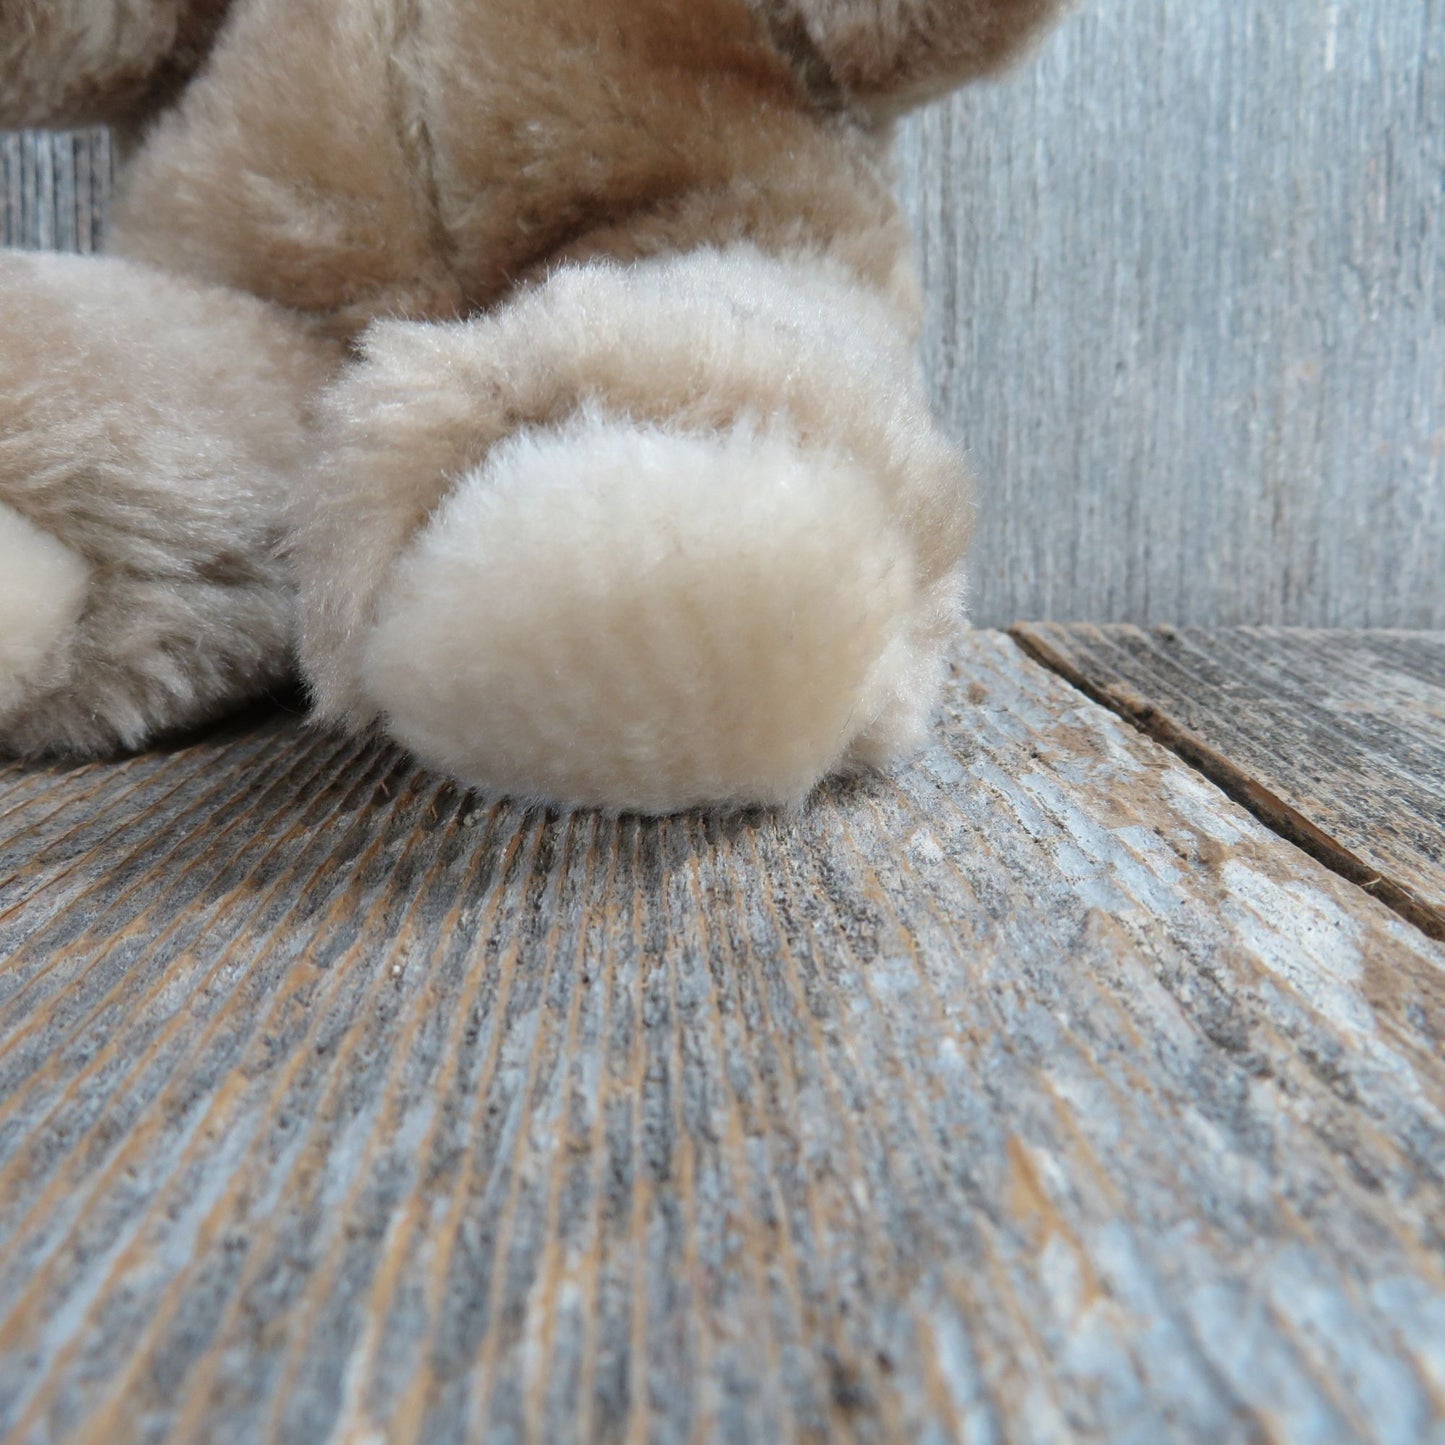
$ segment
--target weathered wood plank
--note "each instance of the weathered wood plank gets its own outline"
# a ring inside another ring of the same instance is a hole
[[[485,808],[380,749],[359,749],[273,719],[111,767],[0,769],[0,1434],[11,1440],[634,1439],[1429,1439],[1445,1418],[1445,953],[1391,912],[1274,836],[1185,765],[992,635],[966,643],[940,743],[891,782],[833,789],[802,817],[634,821]]]
[[[907,127],[902,152],[906,196],[920,226],[929,321],[925,345],[938,399],[982,475],[982,508],[973,571],[978,622],[1003,626],[1021,617],[1102,622],[1445,628],[1445,190],[1445,8],[1436,0],[1230,0],[1086,0],[1032,61],[996,85],[971,89]]]
[[[1013,634],[1034,656],[1171,747],[1280,832],[1383,899],[1435,938],[1445,938],[1445,633],[1357,632],[1293,629],[1152,629],[1019,623]]]
[[[99,249],[111,182],[111,150],[109,134],[101,129],[56,133],[0,133],[0,246],[88,253]]]

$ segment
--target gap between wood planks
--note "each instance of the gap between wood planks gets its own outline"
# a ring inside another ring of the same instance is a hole
[[[1176,754],[1277,834],[1386,905],[1432,940],[1445,941],[1445,913],[1388,877],[1217,748],[1127,683],[1098,681],[1089,677],[1030,623],[1014,623],[1007,633],[1023,652],[1094,701],[1106,707]]]

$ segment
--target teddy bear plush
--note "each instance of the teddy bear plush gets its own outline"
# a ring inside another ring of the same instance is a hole
[[[890,126],[902,110],[1004,64],[1053,14],[1057,0],[0,0],[0,127],[111,124],[120,161],[106,257],[0,254],[0,752],[105,754],[216,714],[300,671],[322,719],[355,730],[382,728],[425,761],[496,795],[643,811],[801,800],[825,774],[880,765],[912,747],[927,724],[960,608],[959,570],[973,506],[965,467],[930,415],[915,353],[921,301],[890,173]]]

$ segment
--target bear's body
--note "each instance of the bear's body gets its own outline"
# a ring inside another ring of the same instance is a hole
[[[124,153],[106,260],[0,256],[0,749],[106,749],[206,716],[285,674],[293,634],[322,715],[363,727],[379,720],[423,757],[495,792],[628,809],[796,800],[829,770],[878,763],[910,745],[926,720],[958,603],[956,573],[970,511],[963,469],[929,418],[913,354],[919,313],[908,238],[890,189],[888,118],[902,105],[995,66],[1046,19],[1049,0],[237,0],[12,0],[0,8],[0,125],[109,121]]]

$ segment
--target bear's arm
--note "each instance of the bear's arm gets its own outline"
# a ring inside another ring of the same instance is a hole
[[[1066,7],[1067,0],[746,0],[767,24],[777,42],[808,75],[826,77],[824,89],[834,89],[862,108],[884,115],[898,114],[969,81],[992,74],[1016,59]]]
[[[0,0],[0,129],[101,124],[133,124],[146,118],[171,100],[204,60],[232,0]]]

